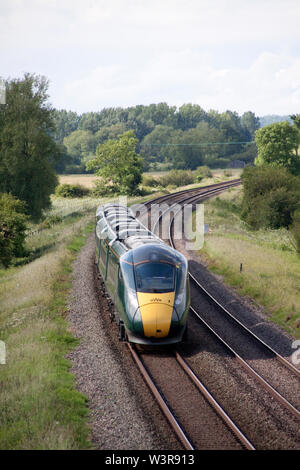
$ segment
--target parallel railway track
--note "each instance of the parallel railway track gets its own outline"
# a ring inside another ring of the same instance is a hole
[[[191,311],[198,317],[201,322],[214,336],[235,358],[251,376],[261,384],[275,399],[298,419],[300,416],[299,410],[256,371],[217,333],[207,323],[199,314],[195,308],[191,307]],[[300,374],[298,370],[288,361],[262,340],[238,320],[219,302],[211,295],[191,272],[189,276],[203,297],[204,294],[214,306],[217,309],[229,317],[261,347],[266,349],[273,356],[285,367],[298,378]],[[206,398],[210,404],[222,418],[222,419],[235,435],[244,448],[250,449],[254,449],[254,445],[250,441],[217,402],[192,370],[184,359],[180,356],[178,352],[175,352],[177,360],[181,365],[194,383],[198,383],[197,387],[201,390],[201,393],[206,393]],[[147,203],[147,209],[151,208],[151,204],[171,201],[172,205],[176,204],[193,203],[200,202],[207,198],[233,186],[240,184],[240,180],[236,180],[226,184],[220,184],[195,190],[184,191],[173,195],[165,195]],[[193,438],[188,436],[174,417],[168,419],[178,437],[186,449],[190,449],[193,444]],[[173,237],[172,228],[177,213],[174,213],[170,223],[169,236],[169,243],[176,249]],[[159,230],[159,225],[163,215],[162,213],[157,220],[153,231]],[[166,401],[160,396],[160,405],[162,408],[166,407]],[[140,357],[138,368],[144,367]],[[131,346],[129,346],[133,355],[138,355]],[[150,383],[150,378],[145,380]],[[178,423],[173,426],[172,422]],[[157,395],[158,391],[153,393]]]
[[[215,308],[230,319],[230,321],[240,329],[262,348],[266,350],[268,354],[270,354],[298,378],[300,377],[300,371],[264,341],[255,334],[240,321],[205,288],[193,274],[189,271],[190,278],[193,282],[201,295],[204,295]],[[234,356],[239,362],[255,379],[259,381],[262,386],[277,400],[299,419],[300,419],[300,411],[270,384],[241,357],[236,350],[235,350],[210,326],[205,321],[202,316],[195,308],[191,307],[191,311],[210,331]],[[169,231],[169,241],[172,247],[176,249],[176,245],[174,239],[172,231],[173,224],[177,213],[175,213],[171,219]],[[213,190],[211,194],[216,194]],[[198,201],[202,199],[201,195]],[[185,201],[190,201],[190,198]]]
[[[174,396],[173,385],[165,373],[163,378],[160,373],[157,373],[157,368],[161,366],[162,359],[159,355],[150,359],[148,355],[142,356],[133,345],[127,343],[134,360],[154,396],[178,438],[186,450],[193,450],[202,446],[208,439],[204,432],[199,431],[197,424],[203,419],[204,409],[209,404],[217,414],[219,419],[223,421],[223,425],[218,423],[219,433],[227,433],[227,427],[237,441],[236,447],[233,442],[229,443],[235,448],[244,448],[250,450],[255,450],[253,445],[214,398],[176,349],[169,353],[168,357],[163,359],[168,361],[168,370],[175,371],[178,366],[182,369],[187,376],[188,380],[181,377],[180,386],[185,392],[169,404],[165,396]],[[186,395],[194,397],[191,402],[186,403]],[[175,414],[172,408],[177,409]],[[184,414],[189,412],[189,417]],[[159,381],[159,387],[155,382]],[[222,441],[220,436],[220,447]],[[144,361],[148,362],[147,367]],[[185,425],[180,424],[185,421]],[[203,402],[203,396],[206,402]],[[158,375],[157,379],[153,378]]]

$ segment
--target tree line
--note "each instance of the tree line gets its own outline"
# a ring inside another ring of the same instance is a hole
[[[165,168],[194,169],[201,165],[207,165],[213,168],[226,167],[234,160],[241,160],[247,163],[253,162],[256,154],[256,148],[253,142],[255,132],[260,126],[259,119],[253,112],[249,111],[240,116],[236,112],[228,111],[222,113],[212,110],[207,112],[198,105],[194,104],[185,104],[180,107],[170,106],[166,103],[146,105],[141,105],[125,108],[106,108],[98,112],[88,112],[80,115],[72,111],[60,110],[55,110],[54,115],[56,130],[53,134],[54,141],[59,145],[63,157],[56,166],[57,171],[61,173],[81,173],[86,172],[86,163],[95,157],[97,145],[103,144],[108,140],[116,140],[118,136],[132,130],[137,138],[137,150],[143,159],[143,170],[155,170],[165,165]]]
[[[243,174],[244,188],[243,217],[248,224],[254,228],[264,225],[274,228],[293,225],[299,232],[300,220],[299,204],[300,198],[299,186],[300,164],[298,150],[300,139],[300,115],[291,116],[292,122],[274,123],[259,129],[259,119],[250,110],[241,116],[231,111],[220,113],[213,111],[205,112],[199,105],[185,104],[178,109],[163,103],[125,108],[109,108],[96,113],[85,113],[80,116],[73,112],[55,110],[48,102],[48,79],[32,74],[26,74],[20,79],[9,79],[5,81],[5,104],[0,104],[0,264],[8,266],[13,256],[21,256],[25,237],[27,219],[39,220],[52,203],[50,198],[58,183],[57,172],[77,169],[91,171],[100,176],[105,193],[137,194],[143,169],[165,164],[176,170],[222,166],[237,158],[249,163],[255,162],[256,166],[247,168]]]

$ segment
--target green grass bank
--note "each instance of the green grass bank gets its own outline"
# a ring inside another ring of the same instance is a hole
[[[240,294],[252,298],[260,305],[264,307],[269,319],[275,322],[296,338],[300,338],[300,259],[293,246],[290,233],[286,229],[253,231],[248,229],[246,225],[239,217],[239,213],[242,196],[242,188],[234,188],[205,202],[205,223],[209,225],[209,231],[205,236],[204,246],[199,252],[203,260],[207,263],[208,269],[216,274],[221,275],[225,282],[236,289]]]

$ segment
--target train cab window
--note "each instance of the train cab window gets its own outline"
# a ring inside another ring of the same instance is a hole
[[[136,289],[138,292],[153,293],[160,293],[171,292],[175,290],[175,269],[174,265],[169,264],[165,263],[159,263],[148,262],[136,265],[135,266],[135,271]]]

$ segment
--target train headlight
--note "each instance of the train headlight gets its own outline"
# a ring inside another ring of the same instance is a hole
[[[175,304],[176,306],[180,306],[183,303],[185,303],[185,299],[186,295],[185,291],[180,292],[182,293],[177,294],[175,300]]]

